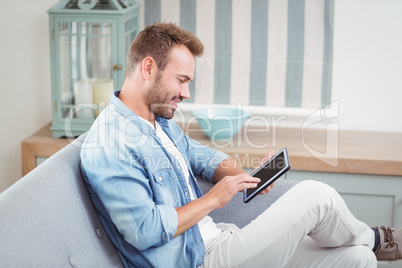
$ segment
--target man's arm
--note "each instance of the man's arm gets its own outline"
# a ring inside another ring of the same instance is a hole
[[[214,174],[213,179],[212,179],[214,183],[217,183],[226,176],[233,176],[241,174],[245,172],[236,161],[232,158],[228,158],[224,160],[217,166],[217,167]]]
[[[260,180],[259,178],[252,177],[243,170],[238,163],[231,158],[227,158],[221,162],[216,169],[213,178],[213,182],[217,184],[207,193],[199,199],[196,199],[181,207],[175,208],[178,215],[178,226],[175,237],[179,235],[199,222],[203,218],[212,211],[218,208],[225,206],[233,197],[238,192],[250,188],[255,188]],[[264,157],[261,162],[262,164],[269,160],[274,155],[274,151],[269,151]],[[272,189],[273,185],[265,189],[261,194],[267,193]]]

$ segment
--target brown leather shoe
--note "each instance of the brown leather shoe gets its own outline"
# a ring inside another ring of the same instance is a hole
[[[377,229],[380,235],[380,243],[375,253],[377,260],[392,261],[402,259],[402,228],[393,228],[381,226],[382,227],[374,227],[374,229]]]

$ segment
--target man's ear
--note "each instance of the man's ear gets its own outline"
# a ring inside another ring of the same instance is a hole
[[[141,68],[142,74],[145,80],[150,80],[152,73],[153,75],[156,71],[156,64],[153,58],[151,57],[147,57],[145,58],[144,58],[141,64]]]

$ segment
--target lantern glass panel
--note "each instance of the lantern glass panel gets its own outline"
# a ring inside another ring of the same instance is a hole
[[[60,71],[61,113],[62,118],[70,117],[82,119],[93,119],[99,114],[100,110],[106,106],[113,91],[112,46],[112,23],[70,22],[59,22],[60,45]]]
[[[59,77],[61,92],[60,90],[61,96],[61,109],[62,117],[65,118],[69,110],[67,107],[73,104],[73,96],[71,92],[71,77],[70,73],[71,67],[70,55],[63,52],[71,50],[70,42],[70,38],[67,36],[60,36],[60,51],[62,52],[60,55],[60,77]]]
[[[125,53],[126,56],[132,42],[136,36],[138,32],[136,20],[136,18],[132,18],[126,21],[125,22],[125,44],[124,46],[126,50]]]

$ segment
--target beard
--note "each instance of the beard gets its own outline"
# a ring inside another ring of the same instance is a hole
[[[144,99],[151,112],[157,116],[167,119],[171,119],[173,117],[175,109],[170,103],[173,98],[178,98],[174,96],[169,96],[168,91],[162,87],[161,78],[161,73],[158,73],[155,81],[153,85],[148,88],[144,93]]]

